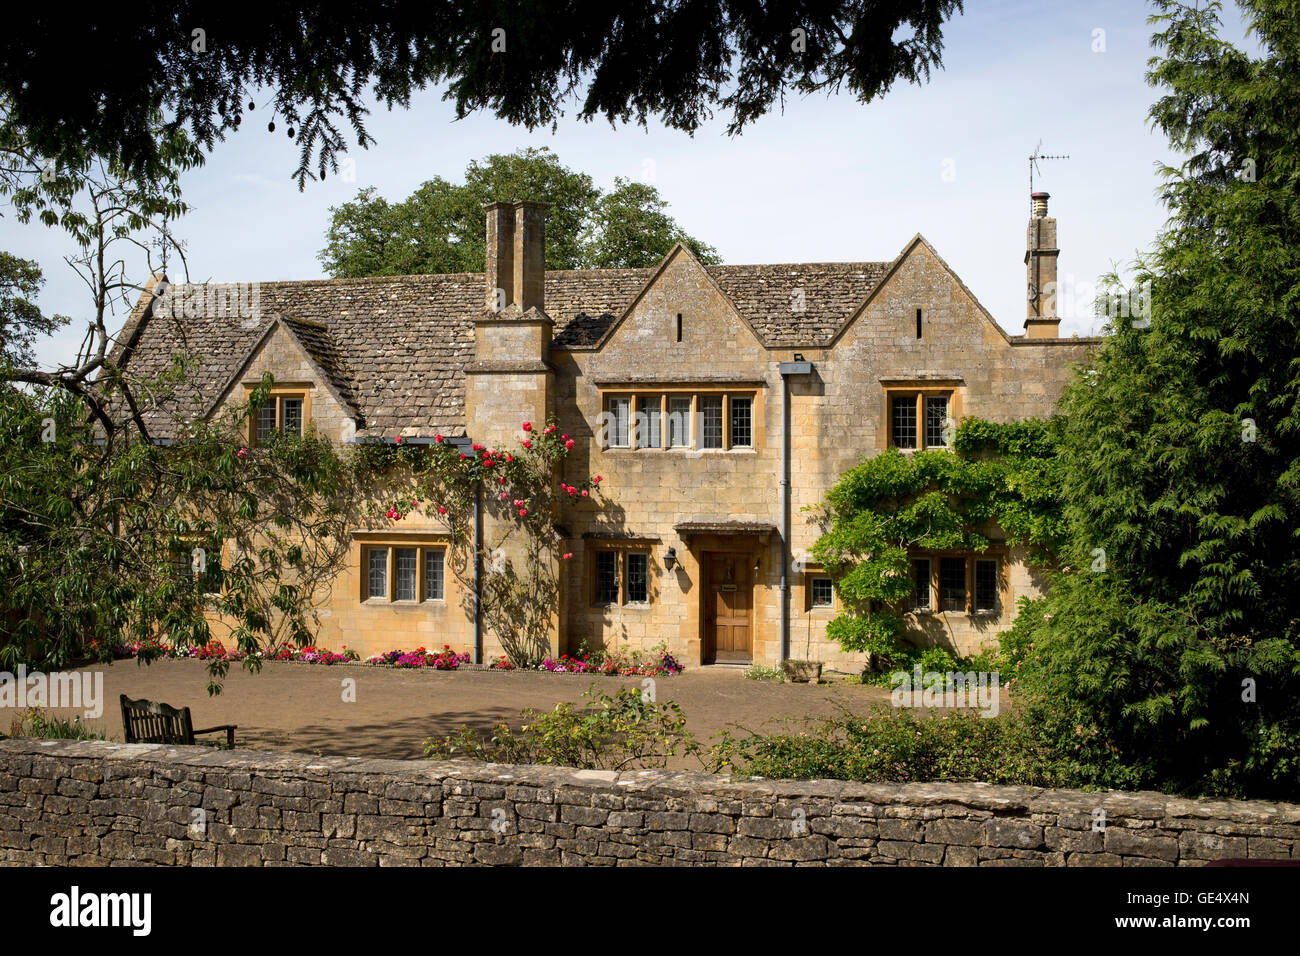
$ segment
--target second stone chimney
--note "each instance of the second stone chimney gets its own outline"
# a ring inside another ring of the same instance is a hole
[[[1058,338],[1060,321],[1057,306],[1058,291],[1057,276],[1057,261],[1058,257],[1056,220],[1047,214],[1050,195],[1046,192],[1031,193],[1032,212],[1027,231],[1027,248],[1024,259],[1027,271],[1027,317],[1025,323],[1025,333],[1027,338]]]
[[[534,309],[544,313],[545,253],[545,203],[520,201],[515,203],[494,202],[486,206],[486,308],[489,312],[513,315],[521,315]]]

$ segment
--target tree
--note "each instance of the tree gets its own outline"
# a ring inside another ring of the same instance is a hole
[[[1135,322],[1132,309],[1113,309],[1113,332],[1063,400],[1060,460],[1070,537],[1065,563],[1047,598],[1022,612],[1011,639],[1022,655],[1024,682],[1064,747],[1073,748],[1096,783],[1109,786],[1156,786],[1194,793],[1297,797],[1300,787],[1300,493],[1300,135],[1291,112],[1300,95],[1300,30],[1290,3],[1250,0],[1242,5],[1262,52],[1254,58],[1217,37],[1219,3],[1194,6],[1159,0],[1157,48],[1147,79],[1164,90],[1150,116],[1187,158],[1178,168],[1165,168],[1164,196],[1172,218],[1136,277],[1142,296],[1125,294],[1119,302],[1150,301],[1149,317]]]
[[[12,100],[15,121],[41,155],[70,163],[92,154],[120,163],[133,174],[155,176],[167,167],[154,117],[166,114],[165,133],[184,133],[205,151],[247,119],[266,116],[268,133],[283,132],[300,147],[297,181],[338,170],[337,155],[348,144],[339,123],[347,123],[363,148],[373,142],[364,128],[367,92],[387,107],[409,106],[412,92],[446,82],[458,119],[483,108],[529,129],[556,123],[567,103],[578,100],[580,118],[642,123],[654,115],[672,128],[693,131],[717,108],[730,113],[729,129],[735,133],[793,92],[803,95],[846,87],[863,103],[885,94],[898,79],[920,84],[941,61],[943,22],[962,7],[960,0],[794,0],[761,4],[712,0],[573,0],[507,4],[379,1],[345,10],[319,4],[262,8],[257,16],[190,2],[135,5],[129,18],[95,11],[71,19],[54,8],[29,10],[0,33],[0,96]],[[70,63],[96,77],[92,83],[68,83]]]
[[[70,320],[65,316],[45,316],[33,301],[44,282],[43,272],[35,261],[22,259],[0,249],[0,365],[31,365],[35,363],[34,346],[37,337],[51,334]]]
[[[488,630],[496,635],[513,667],[537,665],[549,654],[552,623],[560,603],[562,569],[572,554],[561,553],[562,538],[555,525],[562,508],[596,504],[602,476],[586,477],[571,485],[560,478],[562,466],[575,442],[552,421],[540,429],[524,421],[519,446],[512,451],[475,445],[462,451],[438,434],[432,447],[362,445],[367,468],[386,484],[392,500],[385,512],[387,519],[398,522],[420,506],[446,526],[452,549],[447,566],[459,580],[467,617],[480,612]],[[498,539],[476,552],[473,532],[476,496],[480,496],[484,513],[497,519]],[[482,571],[481,597],[475,593],[475,566]],[[517,558],[509,558],[507,545]]]
[[[644,267],[657,264],[678,240],[686,243],[706,263],[718,261],[715,249],[687,235],[665,211],[667,206],[654,187],[618,179],[615,190],[607,194],[595,187],[590,177],[564,167],[550,149],[529,147],[511,154],[495,154],[469,164],[463,185],[454,185],[439,177],[427,182],[401,203],[390,204],[370,188],[361,190],[355,200],[333,209],[326,247],[318,255],[328,274],[336,277],[481,272],[485,267],[483,208],[489,202],[530,199],[548,203],[546,257],[547,269]]]
[[[878,665],[893,668],[913,652],[906,641],[902,615],[913,592],[909,549],[986,551],[994,534],[1011,547],[1027,545],[1034,560],[1048,563],[1065,535],[1050,423],[1032,420],[1002,425],[969,418],[954,432],[953,450],[921,451],[906,455],[896,449],[863,461],[844,475],[827,494],[825,505],[815,510],[824,531],[811,552],[833,577],[845,609],[828,624],[827,635],[847,650],[871,652]]]

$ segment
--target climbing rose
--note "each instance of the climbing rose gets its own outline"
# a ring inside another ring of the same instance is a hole
[[[467,456],[463,453],[459,453],[459,459],[462,460],[466,459]]]
[[[568,440],[569,438],[570,437],[566,434],[562,434],[561,439],[564,440]]]
[[[532,426],[530,422],[526,421],[522,423],[522,428],[525,432],[529,432],[532,430]]]
[[[472,445],[473,450],[478,451],[482,450],[483,446],[480,444],[476,443]]]
[[[402,440],[402,436],[397,436],[395,440],[396,445],[397,444],[401,444],[403,439]]]
[[[507,452],[506,457],[506,461],[509,462],[513,462],[513,455]]]
[[[527,514],[527,510],[521,507],[518,512],[520,517],[525,517]]]
[[[447,509],[443,506],[438,506],[438,511],[440,515],[444,515],[447,513]]]
[[[575,443],[573,439],[568,439],[565,443],[566,449],[572,449]]]
[[[247,448],[241,448],[237,453],[237,457],[243,457],[247,455]]]
[[[525,448],[530,449],[533,447],[531,441],[526,440],[522,442],[522,443]]]
[[[444,439],[440,433],[434,436],[437,443],[443,443]]]
[[[504,476],[500,476],[498,480],[500,485],[501,483],[503,486],[506,482],[506,478]]]
[[[598,475],[594,478],[594,483],[598,483],[602,480],[602,476]]]
[[[583,497],[587,497],[589,492],[585,489],[581,490],[581,494]]]
[[[499,496],[500,500],[505,500],[507,496],[506,493],[502,492]]]
[[[570,553],[566,553],[562,555],[562,558],[566,560],[571,559],[573,555],[570,551]]]

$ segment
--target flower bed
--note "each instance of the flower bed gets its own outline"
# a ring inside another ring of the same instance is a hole
[[[647,658],[638,653],[627,655],[616,653],[599,652],[583,654],[576,657],[565,654],[557,658],[548,657],[538,664],[528,669],[560,673],[593,674],[609,676],[671,676],[681,673],[684,668],[668,651],[658,651]],[[518,669],[503,656],[491,665],[491,669],[513,670]]]
[[[454,670],[463,664],[468,664],[472,658],[470,654],[453,652],[447,644],[438,652],[430,652],[422,646],[413,651],[393,650],[369,659],[369,664],[385,664],[397,667],[406,667],[410,668],[425,667],[441,670]]]

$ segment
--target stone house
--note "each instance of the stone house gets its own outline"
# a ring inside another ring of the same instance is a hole
[[[246,287],[170,286],[160,276],[142,297],[119,339],[117,358],[139,373],[166,367],[182,326],[190,350],[203,356],[189,413],[206,414],[245,396],[268,370],[275,376],[275,399],[250,425],[251,439],[277,428],[313,428],[330,439],[428,442],[437,433],[490,447],[514,448],[522,421],[554,421],[578,442],[562,480],[600,473],[605,502],[564,516],[567,560],[551,645],[557,652],[589,647],[649,648],[662,642],[686,664],[813,659],[848,670],[865,663],[825,638],[826,623],[840,610],[831,580],[805,557],[819,533],[801,514],[858,461],[894,445],[905,450],[946,446],[952,423],[973,415],[998,422],[1047,415],[1095,340],[1059,338],[1054,304],[1056,229],[1044,193],[1036,193],[1025,255],[1029,305],[1022,335],[1006,333],[922,235],[910,239],[891,262],[705,266],[679,244],[654,268],[569,271],[544,270],[545,207],[528,201],[486,207],[487,273],[257,283]],[[417,512],[392,526],[354,529],[348,562],[323,605],[318,644],[369,654],[398,647],[450,645],[485,661],[501,652],[493,637],[476,625],[455,577],[446,570],[448,538],[436,517]],[[986,554],[916,553],[910,623],[919,641],[971,653],[1011,624],[1018,598],[1040,591],[1022,552],[996,544]],[[181,322],[157,321],[168,308]]]

